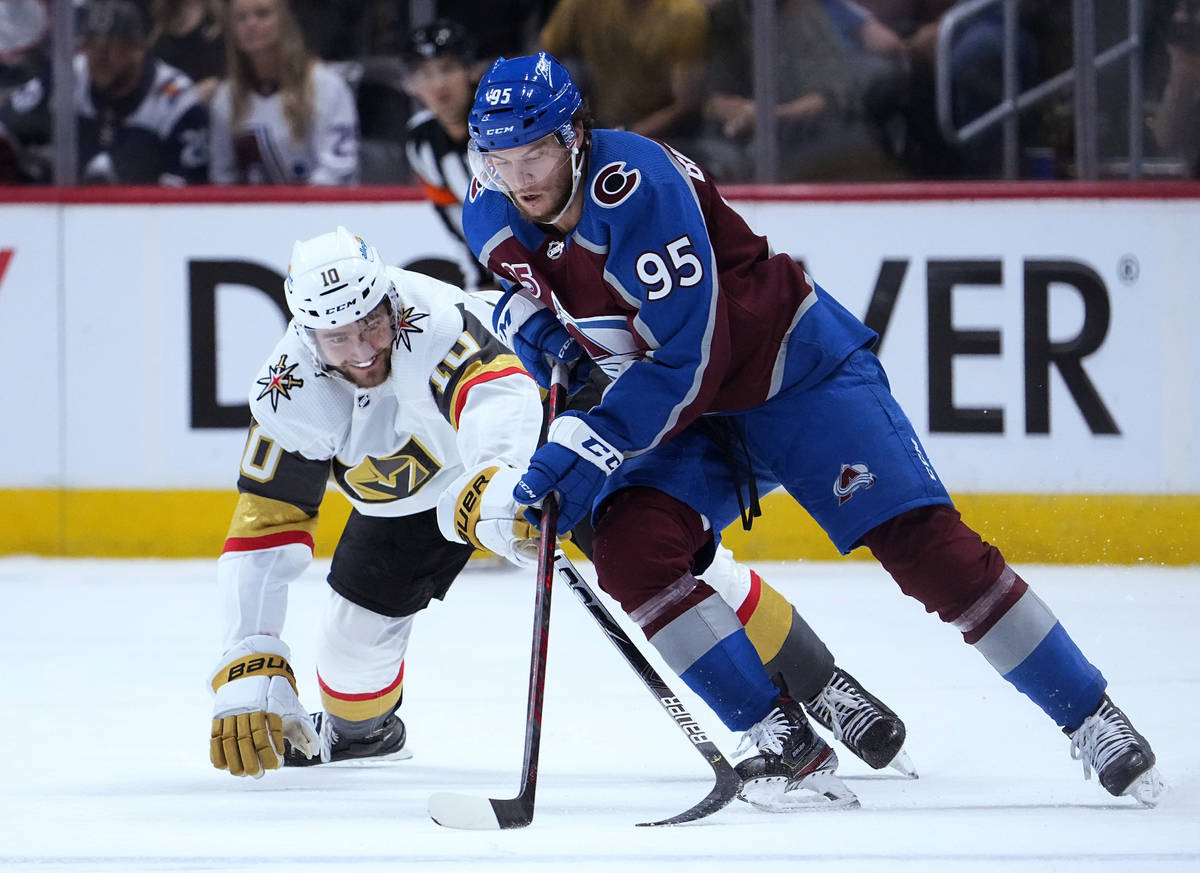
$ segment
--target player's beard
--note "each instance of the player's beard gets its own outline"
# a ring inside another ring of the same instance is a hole
[[[389,377],[391,373],[391,344],[378,352],[370,367],[362,368],[344,365],[333,368],[339,373],[358,388],[374,388],[384,383]]]
[[[564,211],[572,195],[573,175],[570,158],[553,173],[553,181],[544,192],[540,191],[542,202],[550,202],[548,207],[535,207],[536,211],[529,209],[521,198],[521,193],[515,193],[512,199],[523,218],[533,223],[547,224]]]

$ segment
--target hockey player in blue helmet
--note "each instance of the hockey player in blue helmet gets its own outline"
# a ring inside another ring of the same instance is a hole
[[[781,487],[800,503],[843,554],[865,545],[904,592],[951,626],[1015,689],[1036,705],[1069,737],[1071,753],[1108,793],[1155,805],[1165,790],[1151,746],[1107,693],[1107,680],[1003,554],[963,521],[872,350],[877,336],[819,285],[786,253],[777,254],[726,201],[704,169],[671,146],[624,131],[586,129],[569,76],[551,57],[543,54],[498,62],[480,83],[469,123],[478,167],[463,215],[467,240],[481,262],[513,283],[515,293],[498,304],[492,326],[555,358],[567,361],[565,335],[613,379],[595,407],[556,418],[513,495],[531,507],[554,491],[564,527],[586,516],[594,522],[593,558],[600,587],[616,599],[672,668],[757,754],[738,764],[747,797],[782,790],[784,804],[813,775],[833,775],[828,757],[805,719],[803,694],[768,680],[740,622],[693,569],[699,543],[723,530],[757,494]]]
[[[571,205],[578,189],[584,158],[582,136],[574,118],[582,106],[582,97],[564,66],[544,51],[535,56],[510,60],[500,57],[482,80],[469,116],[470,145],[467,152],[476,181],[509,197],[529,220],[554,225]],[[562,203],[548,199],[546,189],[570,162],[571,183]]]
[[[877,769],[889,766],[906,775],[916,776],[904,748],[905,730],[900,718],[841,667],[792,605],[780,594],[718,544],[720,524],[698,544],[690,565],[702,589],[725,602],[710,605],[737,625],[738,646],[748,678],[730,677],[722,695],[728,698],[750,696],[767,705],[779,693],[772,681],[795,696],[797,713],[802,706],[861,760]],[[581,96],[564,67],[545,53],[533,57],[497,61],[478,90],[469,119],[471,138],[469,154],[475,176],[467,202],[477,201],[487,188],[496,205],[510,203],[525,221],[547,227],[578,211],[581,177],[587,162],[588,126]],[[777,772],[760,781],[770,784],[765,792],[745,792],[744,799],[769,810],[857,805],[855,796],[836,775],[837,755],[804,721],[805,730],[787,761],[787,795]],[[529,313],[511,287],[494,309],[493,330],[516,349],[528,369],[546,384],[550,372],[539,348],[556,344],[558,358],[579,358],[579,346],[560,325],[551,308]],[[727,521],[730,490],[719,503],[696,499],[695,514]],[[739,705],[717,700],[714,709],[726,720]],[[572,403],[572,409],[589,409],[576,401],[589,395],[590,385]]]

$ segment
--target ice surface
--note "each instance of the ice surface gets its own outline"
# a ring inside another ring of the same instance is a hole
[[[515,796],[522,757],[534,573],[472,567],[416,623],[407,660],[404,714],[412,760],[279,771],[254,781],[213,770],[207,759],[210,701],[206,683],[220,646],[212,561],[87,561],[1,558],[0,688],[5,742],[0,774],[0,869],[7,871],[528,871],[868,871],[950,873],[981,871],[1200,871],[1200,649],[1194,624],[1200,612],[1200,568],[1019,567],[1110,681],[1111,694],[1153,744],[1172,792],[1155,811],[1109,796],[1070,759],[1066,737],[946,627],[903,596],[874,565],[861,562],[766,564],[759,571],[795,602],[845,666],[905,718],[918,782],[875,773],[844,752],[841,771],[862,800],[861,810],[768,816],[737,802],[704,822],[667,829],[636,829],[633,823],[673,815],[701,799],[711,787],[711,772],[565,587],[555,588],[539,785],[534,823],[525,830],[481,833],[443,830],[425,812],[430,793],[445,790],[505,798]],[[306,704],[318,706],[312,659],[328,564],[319,562],[292,590],[287,631]],[[727,755],[737,744],[634,632],[630,632]]]

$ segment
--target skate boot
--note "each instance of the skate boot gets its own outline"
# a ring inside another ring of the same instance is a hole
[[[806,809],[852,808],[860,806],[857,797],[835,773],[838,761],[834,750],[813,731],[800,704],[781,694],[768,716],[745,732],[735,755],[757,746],[758,754],[740,761],[735,768],[744,783],[737,796],[757,808],[771,812],[785,812]]]
[[[890,766],[908,778],[917,778],[917,773],[908,756],[902,748],[906,735],[905,724],[894,712],[862,687],[855,678],[836,666],[832,677],[818,694],[804,704],[808,713],[853,753],[874,769]]]
[[[406,759],[412,757],[412,753],[405,748],[406,732],[404,724],[397,714],[391,713],[380,727],[361,738],[340,737],[335,727],[333,719],[323,712],[317,712],[310,715],[320,738],[320,753],[312,758],[308,758],[288,744],[285,753],[285,766],[310,766],[319,764],[380,758],[387,759]]]
[[[1074,732],[1064,731],[1071,739],[1071,757],[1082,761],[1085,780],[1095,771],[1102,786],[1113,796],[1131,796],[1146,807],[1155,807],[1167,790],[1167,786],[1155,766],[1156,758],[1148,742],[1135,730],[1125,714],[1105,694],[1096,710]]]

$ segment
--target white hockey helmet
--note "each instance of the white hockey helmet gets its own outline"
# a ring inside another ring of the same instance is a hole
[[[294,243],[284,287],[287,304],[296,323],[310,330],[322,330],[344,326],[365,316],[383,301],[392,298],[393,313],[396,309],[395,290],[377,250],[340,225],[335,231]]]
[[[369,314],[382,304],[387,304],[394,343],[397,332],[397,320],[401,310],[397,291],[376,249],[340,225],[335,231],[295,243],[284,284],[286,302],[293,317],[293,327],[312,356],[319,369],[330,371],[313,332],[349,325]]]

